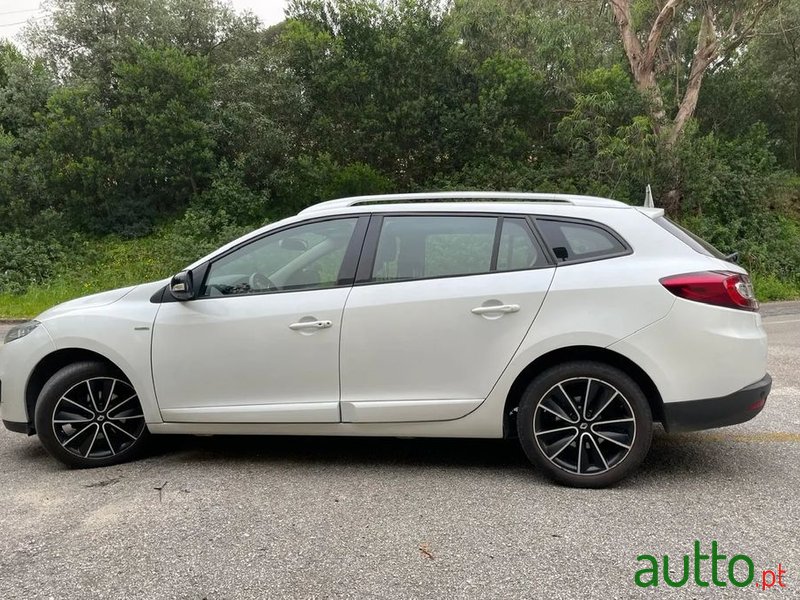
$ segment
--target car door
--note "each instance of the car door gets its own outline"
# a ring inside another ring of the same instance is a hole
[[[344,303],[351,287],[368,217],[315,220],[281,229],[233,249],[209,263],[203,280],[197,298],[184,302],[163,302],[154,323],[152,354],[154,383],[163,420],[170,422],[248,423],[339,422],[339,337]]]
[[[389,214],[372,218],[356,282],[347,301],[342,331],[341,356],[342,421],[351,422],[435,421],[459,418],[475,409],[488,395],[525,336],[546,295],[554,270],[525,217],[460,214]]]

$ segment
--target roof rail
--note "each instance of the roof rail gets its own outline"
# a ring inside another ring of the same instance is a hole
[[[581,197],[549,193],[490,192],[480,191],[453,191],[449,192],[433,192],[359,196],[344,198],[322,202],[311,206],[303,210],[298,214],[306,214],[333,209],[345,208],[363,204],[404,203],[440,201],[451,201],[512,202],[538,202],[572,204],[576,204],[575,200]],[[616,201],[605,201],[616,204]]]

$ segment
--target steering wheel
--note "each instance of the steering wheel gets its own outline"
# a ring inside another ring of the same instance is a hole
[[[262,291],[269,291],[278,289],[276,285],[265,275],[259,272],[255,272],[249,276],[248,283],[251,290]]]

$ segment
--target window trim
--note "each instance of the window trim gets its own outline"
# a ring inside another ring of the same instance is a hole
[[[555,261],[539,234],[532,226],[528,214],[475,211],[464,212],[432,211],[413,211],[393,212],[389,211],[372,214],[363,247],[355,279],[354,286],[391,284],[475,276],[498,275],[523,271],[539,270],[555,266]],[[492,255],[489,272],[447,275],[389,280],[372,280],[372,274],[376,257],[380,235],[385,217],[474,217],[493,218],[497,219],[492,249]],[[544,264],[529,268],[498,271],[496,268],[500,237],[504,218],[517,218],[525,222],[532,242],[536,245],[544,260]]]
[[[547,254],[557,267],[598,261],[630,255],[634,253],[633,249],[622,236],[612,228],[603,223],[589,219],[551,215],[532,215],[527,215],[530,225],[534,228],[545,248]],[[546,240],[539,227],[538,221],[551,221],[584,225],[601,229],[615,239],[622,246],[623,250],[599,255],[563,260],[558,260]]]

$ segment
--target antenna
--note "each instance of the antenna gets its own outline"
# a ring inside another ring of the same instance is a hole
[[[646,188],[645,200],[643,206],[647,208],[654,208],[654,204],[653,200],[652,191],[649,183]]]

